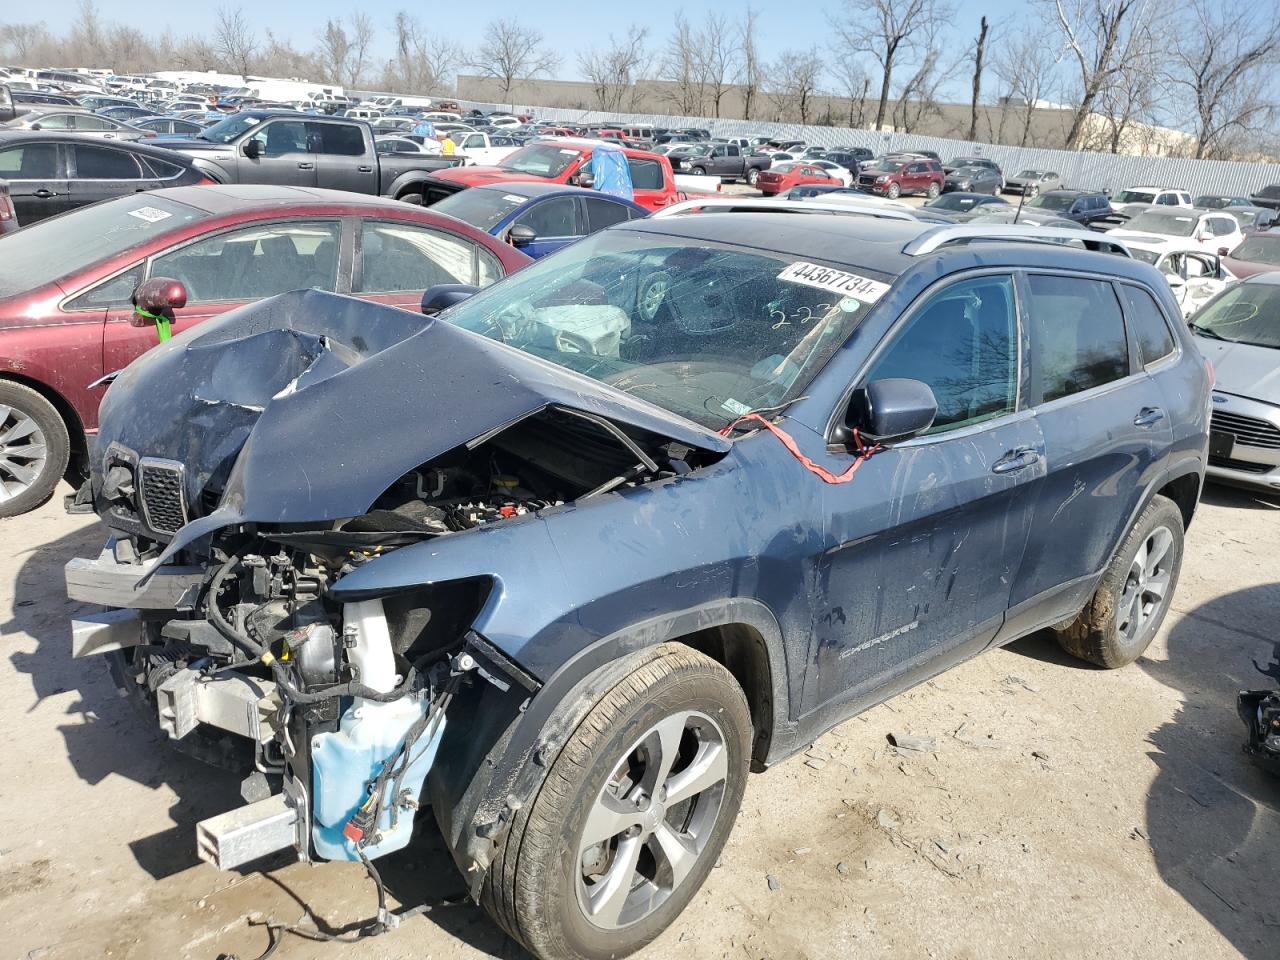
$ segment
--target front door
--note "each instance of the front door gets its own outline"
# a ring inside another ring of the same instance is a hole
[[[188,297],[187,307],[176,310],[171,330],[174,334],[243,304],[293,290],[311,288],[333,291],[337,290],[340,223],[336,219],[253,224],[201,238],[152,258],[146,276],[173,278],[184,284]],[[104,370],[119,370],[158,342],[155,326],[131,326],[132,307],[126,303],[109,310],[104,330]]]
[[[71,201],[65,154],[55,143],[26,141],[0,149],[0,179],[8,181],[11,197],[19,226],[26,226],[70,209]]]
[[[1133,350],[1115,285],[1109,279],[1036,273],[1025,276],[1023,294],[1030,346],[1030,384],[1028,396],[1045,439],[1048,461],[1025,562],[1013,582],[1008,636],[1078,613],[1127,528],[1148,483],[1160,470],[1173,439],[1166,401],[1156,383],[1131,357]]]
[[[860,384],[887,378],[911,378],[931,385],[939,407],[933,426],[926,434],[877,453],[861,466],[852,482],[824,486],[826,529],[811,654],[805,678],[805,711],[840,701],[871,703],[982,649],[996,635],[1006,611],[1010,585],[1022,561],[1028,527],[1045,464],[1044,445],[1035,418],[1020,405],[1019,326],[1012,277],[1000,274],[959,279],[932,295],[890,334],[885,347],[859,380]]]
[[[517,217],[512,226],[527,226],[535,232],[536,240],[520,249],[531,257],[538,258],[562,248],[580,237],[586,232],[579,223],[578,206],[573,196],[558,196],[537,201]]]
[[[277,118],[266,122],[249,138],[240,145],[242,154],[238,160],[240,183],[282,184],[305,187],[317,185],[317,157],[309,150],[306,121]],[[256,159],[243,155],[244,144],[251,140],[261,143],[261,153]]]

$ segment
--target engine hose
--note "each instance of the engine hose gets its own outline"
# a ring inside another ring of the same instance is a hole
[[[265,645],[258,644],[246,634],[236,628],[223,614],[217,603],[218,592],[228,576],[242,565],[242,558],[234,555],[218,571],[211,580],[206,599],[206,614],[215,629],[229,641],[247,653],[251,658],[267,665],[271,671],[278,688],[286,698],[298,704],[310,704],[347,696],[357,697],[378,702],[390,702],[401,698],[414,689],[418,673],[412,665],[401,683],[390,691],[379,691],[358,681],[351,681],[316,691],[301,691],[292,681],[287,670]]]

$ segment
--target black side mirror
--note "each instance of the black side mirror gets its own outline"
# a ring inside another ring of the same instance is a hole
[[[433,316],[469,298],[479,291],[479,287],[466,284],[439,284],[428,288],[424,293],[421,302],[421,312],[427,316]]]
[[[263,148],[262,141],[255,139],[249,139],[243,146],[243,154],[250,159],[257,159],[261,157]]]
[[[42,125],[38,122],[33,124],[28,128],[32,131],[38,131],[42,129]]]
[[[937,410],[936,398],[928,385],[920,381],[908,379],[892,378],[873,381],[855,393],[847,415],[848,426],[857,428],[866,440],[885,444],[906,440],[923,432],[933,424]]]
[[[537,239],[536,231],[532,228],[523,224],[517,224],[510,228],[508,232],[508,237],[513,246],[517,248],[527,246]]]

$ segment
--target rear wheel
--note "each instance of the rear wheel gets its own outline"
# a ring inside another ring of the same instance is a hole
[[[1113,668],[1129,664],[1142,654],[1155,636],[1167,614],[1180,571],[1183,553],[1183,516],[1178,506],[1164,496],[1156,496],[1139,517],[1117,551],[1094,595],[1081,613],[1065,628],[1057,631],[1058,642],[1068,653],[1102,667]]]
[[[740,805],[747,774],[752,728],[745,697],[732,676],[712,659],[678,644],[666,644],[625,677],[594,705],[550,768],[535,801],[518,813],[486,879],[483,904],[499,923],[537,957],[576,960],[623,957],[648,944],[676,918],[700,888],[725,843]]]
[[[39,507],[50,499],[67,468],[70,454],[70,437],[62,417],[48,400],[30,387],[10,381],[0,381],[0,518],[17,516]]]
[[[937,198],[941,191],[941,187],[935,182],[931,182],[927,190],[927,195],[928,199],[932,200]]]

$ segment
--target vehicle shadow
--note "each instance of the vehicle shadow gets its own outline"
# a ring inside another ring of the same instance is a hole
[[[1235,710],[1239,690],[1280,687],[1280,632],[1274,628],[1280,609],[1280,582],[1243,589],[1208,601],[1183,616],[1168,634],[1167,660],[1140,659],[1139,666],[1154,678],[1180,692],[1184,700],[1176,716],[1149,735],[1150,757],[1160,769],[1147,799],[1147,830],[1152,851],[1162,877],[1249,960],[1271,960],[1280,955],[1280,788],[1280,780],[1254,765],[1241,750],[1246,731]]]
[[[244,774],[215,767],[177,752],[155,724],[119,694],[102,657],[71,659],[68,621],[77,611],[93,609],[64,598],[62,566],[74,556],[96,556],[106,536],[96,523],[32,550],[16,575],[13,619],[0,624],[0,634],[25,633],[36,640],[35,652],[12,652],[9,657],[16,671],[28,675],[38,701],[73,690],[77,696],[66,709],[67,722],[58,726],[75,774],[92,786],[115,774],[154,789],[165,785],[178,797],[168,811],[170,825],[128,844],[138,865],[158,881],[200,864],[195,851],[195,825],[201,820],[243,804],[238,787]],[[487,955],[512,960],[528,955],[506,937],[470,899],[445,905],[465,887],[428,812],[410,847],[377,862],[389,894],[405,907],[433,904],[431,911],[410,923],[430,923]],[[307,909],[306,896],[292,891],[288,875],[293,856],[282,854],[240,872],[260,875]]]
[[[1267,510],[1280,510],[1280,492],[1260,490],[1207,481],[1202,491],[1201,501],[1212,505],[1240,509]]]

